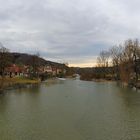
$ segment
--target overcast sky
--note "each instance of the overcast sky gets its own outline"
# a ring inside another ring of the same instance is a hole
[[[101,50],[105,50],[113,45],[120,43],[127,39],[132,38],[132,39],[140,37],[140,0],[74,0],[0,0],[0,42],[2,42],[4,46],[10,49],[11,51],[33,53],[39,52],[41,56],[47,59],[52,60],[58,62],[67,62],[71,65],[76,66],[91,66],[95,65],[96,57]]]

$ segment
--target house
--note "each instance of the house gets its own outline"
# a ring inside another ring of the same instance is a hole
[[[32,74],[32,67],[28,65],[29,66],[23,65],[24,66],[19,66],[15,64],[13,64],[8,67],[6,69],[5,75],[6,75],[10,77],[14,77],[23,76],[27,77],[30,76],[31,72]],[[44,75],[57,76],[63,74],[65,74],[66,70],[65,72],[65,69],[62,68],[57,66],[47,65],[45,66],[41,66],[37,68],[38,74],[40,75]]]
[[[6,68],[5,76],[6,75],[10,77],[14,77],[23,76],[28,76],[29,69],[28,66],[17,66],[16,64],[12,64],[12,65]]]
[[[58,68],[57,69],[57,74],[61,74],[62,73],[62,69]]]
[[[48,65],[44,67],[44,73],[52,74],[53,70],[52,72],[52,68],[51,65]]]
[[[48,66],[43,66],[39,68],[39,73],[41,74],[45,73],[43,74],[48,74],[54,76],[56,76],[63,73],[65,74],[66,70],[58,67],[56,66],[46,65]]]
[[[53,66],[52,67],[52,75],[55,76],[57,75],[57,68]]]
[[[16,76],[20,76],[21,71],[20,67],[19,67],[14,64],[6,68],[6,73],[4,74],[11,77]]]

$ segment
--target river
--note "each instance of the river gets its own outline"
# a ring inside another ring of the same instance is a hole
[[[76,80],[68,79],[66,80],[50,80],[39,85],[35,85],[24,88],[13,90],[6,91],[5,94],[0,94],[0,140],[140,140],[140,93],[130,89],[126,88],[122,88],[116,85],[116,83],[107,82],[99,83]]]

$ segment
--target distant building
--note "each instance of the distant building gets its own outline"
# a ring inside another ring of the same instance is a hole
[[[32,74],[32,68],[29,66],[24,66],[26,65],[22,66],[19,66],[15,64],[14,64],[10,65],[10,66],[6,68],[5,75],[9,76],[10,77],[14,77],[23,76],[27,77],[30,76],[31,72]],[[58,66],[45,65],[47,66],[42,66],[38,67],[38,71],[37,69],[38,74],[42,75],[45,74],[53,76],[57,76],[61,74],[65,74],[66,72],[67,71],[63,68],[57,67]]]
[[[29,71],[29,70],[28,66],[18,66],[14,64],[12,64],[12,65],[6,68],[5,75],[9,76],[10,77],[14,77],[23,76],[27,76]]]

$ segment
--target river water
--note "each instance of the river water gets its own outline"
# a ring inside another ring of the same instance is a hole
[[[101,83],[89,82],[77,80],[68,79],[66,80],[50,80],[45,83],[38,85],[30,86],[26,88],[19,89],[6,91],[5,94],[0,95],[0,140],[140,140],[140,93],[126,88],[122,88],[116,85],[116,83],[107,82]]]

